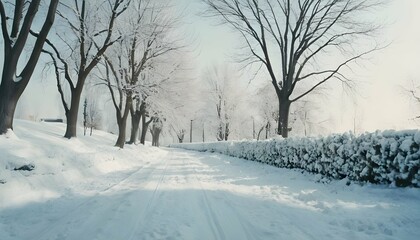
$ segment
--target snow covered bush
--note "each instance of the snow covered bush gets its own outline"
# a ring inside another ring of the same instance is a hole
[[[420,130],[395,131],[391,130],[382,132],[366,133],[356,137],[350,133],[330,135],[326,137],[312,138],[290,138],[286,139],[278,138],[262,141],[249,140],[243,141],[174,144],[170,146],[191,150],[215,152],[259,162],[282,168],[294,168],[301,169],[333,179],[342,179],[346,178],[351,181],[381,184],[391,184],[402,187],[409,186],[420,187]]]

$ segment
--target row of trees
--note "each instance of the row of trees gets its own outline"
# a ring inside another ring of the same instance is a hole
[[[0,3],[3,36],[5,47],[5,57],[0,95],[0,134],[5,133],[9,128],[13,129],[13,116],[17,102],[29,80],[39,57],[43,53],[50,58],[54,71],[58,90],[65,113],[67,126],[64,137],[69,138],[76,137],[80,104],[85,86],[89,78],[98,91],[102,91],[101,85],[109,91],[115,111],[119,132],[116,146],[123,148],[126,141],[126,132],[127,120],[130,115],[132,128],[129,143],[135,143],[140,122],[143,128],[140,139],[143,144],[149,124],[153,126],[151,130],[155,138],[159,137],[159,125],[165,121],[165,106],[160,106],[154,101],[162,96],[162,92],[169,91],[177,85],[176,72],[180,69],[181,61],[175,59],[175,55],[183,46],[174,31],[179,23],[179,19],[168,1],[134,0],[109,0],[97,1],[76,0],[67,2],[50,1],[47,17],[40,32],[32,29],[38,25],[34,20],[40,7],[44,7],[41,1],[26,2],[22,1]],[[16,69],[21,62],[18,62],[25,45],[30,45],[30,41],[26,41],[31,34],[36,40],[31,57],[21,74],[16,74]],[[92,107],[86,101],[83,107],[85,134],[88,127],[93,128]],[[7,15],[13,10],[14,16]],[[90,99],[95,102],[94,97],[86,97]],[[55,19],[55,26],[51,27]],[[7,30],[11,27],[11,33]]]
[[[98,91],[107,90],[112,101],[118,128],[117,146],[122,148],[126,142],[127,121],[131,116],[131,131],[128,143],[134,143],[140,134],[140,141],[144,143],[147,130],[151,130],[154,145],[158,145],[158,139],[165,124],[175,132],[179,141],[183,141],[188,127],[185,123],[191,113],[186,106],[185,81],[181,80],[182,58],[178,53],[185,47],[175,31],[179,23],[179,19],[168,1],[138,0],[107,0],[95,1],[79,0],[65,1],[51,0],[48,5],[39,0],[29,1],[18,0],[14,2],[0,1],[0,12],[4,49],[4,61],[0,91],[0,135],[13,127],[13,117],[17,102],[29,81],[41,54],[48,56],[53,67],[67,122],[65,138],[76,137],[80,103],[87,80],[91,80]],[[380,1],[366,0],[201,0],[208,6],[205,16],[217,18],[234,29],[244,42],[240,63],[257,71],[263,68],[274,90],[277,103],[273,105],[273,99],[266,87],[259,91],[257,103],[262,110],[259,127],[253,122],[253,138],[260,138],[264,130],[266,138],[274,133],[287,137],[290,130],[290,123],[300,119],[306,132],[310,127],[310,113],[314,110],[309,101],[299,101],[334,79],[346,86],[352,86],[352,81],[345,74],[352,63],[381,48],[374,39],[374,33],[380,28],[366,17],[366,13],[380,6]],[[240,110],[241,95],[226,94],[240,87],[231,79],[239,79],[228,68],[217,66],[204,74],[208,87],[204,95],[213,101],[204,106],[204,117],[212,111],[216,116],[216,139],[227,140],[232,132],[232,122],[241,116],[233,116]],[[26,61],[21,58],[23,48],[33,44],[30,56]],[[46,18],[41,26],[34,18],[43,12]],[[341,60],[332,62],[325,59],[334,54]],[[21,72],[16,73],[19,65],[24,65]],[[41,5],[47,11],[39,11]],[[142,132],[138,134],[141,125]]]
[[[0,7],[1,27],[3,42],[3,65],[0,88],[0,134],[6,133],[8,129],[13,129],[13,120],[16,107],[18,101],[29,82],[34,71],[48,34],[54,22],[59,0],[54,0],[50,1],[45,19],[38,34],[28,60],[22,58],[22,54],[25,47],[29,43],[28,39],[33,23],[41,2],[40,0],[36,0],[28,2],[23,0],[16,0],[15,3],[7,1],[0,1]],[[21,71],[17,73],[19,63],[23,66]],[[6,8],[8,11],[11,14],[6,14]]]

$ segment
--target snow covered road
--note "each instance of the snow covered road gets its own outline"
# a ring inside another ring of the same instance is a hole
[[[30,205],[20,209],[12,209],[3,211],[1,219],[8,217],[9,232],[13,234],[0,239],[414,239],[418,238],[419,209],[407,209],[403,204],[406,200],[392,195],[395,190],[389,189],[366,188],[352,192],[342,185],[325,185],[309,182],[310,187],[304,187],[301,180],[295,179],[299,173],[291,174],[271,167],[216,155],[189,152],[181,150],[167,149],[156,159],[152,159],[144,166],[118,174],[120,178],[113,176],[103,176],[87,196],[66,196],[40,204]],[[407,194],[414,190],[406,190]]]
[[[62,182],[58,172],[51,174],[44,173],[40,169],[32,175],[24,176],[33,185],[25,191],[50,191],[55,193],[42,198],[26,196],[26,200],[18,204],[5,198],[24,196],[22,189],[6,188],[14,183],[12,177],[0,187],[0,216],[0,240],[17,239],[73,239],[77,240],[130,239],[352,239],[420,239],[420,194],[418,189],[400,189],[377,186],[346,186],[344,181],[325,184],[315,182],[316,176],[294,171],[276,168],[257,163],[215,154],[193,152],[177,149],[160,149],[144,147],[140,149],[134,148],[113,152],[119,155],[125,153],[127,159],[135,159],[136,151],[143,151],[142,160],[125,169],[92,174],[88,172],[81,173],[85,178]],[[81,152],[78,156],[90,159],[91,169],[107,154]],[[63,175],[70,171],[70,161],[64,159]],[[39,151],[52,147],[39,145]],[[52,180],[60,183],[51,184]]]

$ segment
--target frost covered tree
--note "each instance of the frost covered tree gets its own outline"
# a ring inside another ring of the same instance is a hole
[[[152,136],[152,146],[159,147],[159,139],[162,131],[163,125],[163,120],[156,117],[153,120],[152,125],[150,129],[150,132]]]
[[[240,98],[241,87],[237,83],[238,77],[234,74],[233,70],[226,66],[217,66],[215,65],[207,70],[204,75],[204,80],[207,87],[204,91],[208,93],[208,98],[210,106],[206,107],[212,112],[215,113],[216,121],[216,139],[219,141],[228,140],[229,136],[232,132],[232,126],[237,120],[236,115],[241,97]]]
[[[58,89],[65,112],[67,123],[66,131],[63,137],[70,138],[77,136],[77,126],[80,101],[86,80],[110,46],[119,41],[122,37],[115,28],[117,20],[129,7],[130,0],[104,0],[98,1],[74,0],[61,3],[57,11],[60,21],[60,25],[55,29],[56,35],[55,39],[46,41],[48,46],[43,51],[51,57],[54,66]],[[66,98],[66,91],[70,92],[70,99]]]
[[[90,129],[90,131],[89,135],[92,136],[93,130],[93,129],[97,129],[100,127],[101,123],[101,115],[96,101],[92,98],[89,101],[88,98],[85,98],[83,106],[83,118],[84,134],[85,136],[87,134],[87,130]]]
[[[346,86],[352,83],[345,70],[358,60],[380,48],[372,36],[378,28],[366,15],[380,5],[381,1],[377,0],[236,0],[203,0],[209,8],[205,15],[212,17],[216,17],[233,28],[243,38],[247,54],[241,60],[248,64],[258,63],[266,69],[277,96],[279,116],[278,120],[277,133],[284,137],[288,136],[290,108],[292,104],[309,94],[319,87],[333,80],[337,80]],[[336,55],[334,61],[321,61],[332,55]],[[303,83],[306,88],[296,91]]]
[[[133,95],[135,95],[135,90],[132,86],[132,82],[135,81],[132,77],[132,74],[128,73],[128,68],[124,68],[123,63],[126,59],[120,56],[115,57],[116,62],[115,66],[111,58],[105,55],[105,59],[104,63],[105,69],[105,73],[100,79],[104,81],[111,95],[111,99],[116,113],[116,117],[118,128],[118,137],[115,146],[123,148],[126,140],[126,126],[127,120],[129,113],[133,100]],[[121,53],[123,52],[122,45],[118,44],[117,52]]]
[[[323,116],[323,112],[320,108],[319,105],[313,97],[310,97],[306,99],[295,104],[293,109],[291,111],[291,116],[293,116],[294,121],[292,124],[292,133],[296,133],[296,135],[309,136],[317,134],[325,134],[329,128],[327,124],[331,123],[329,117]]]
[[[185,136],[186,132],[186,129],[185,128],[181,128],[180,130],[173,129],[175,133],[178,140],[178,143],[183,143],[184,141]]]
[[[145,73],[142,78],[138,79],[137,86],[139,93],[138,97],[135,98],[130,110],[132,128],[131,129],[129,144],[135,143],[137,137],[141,119],[146,117],[146,112],[148,104],[146,102],[149,95],[153,94],[168,80],[168,76],[174,73],[180,65],[171,59],[172,55],[183,47],[180,43],[181,39],[174,34],[180,21],[180,17],[176,15],[170,1],[163,2],[159,1],[142,0],[138,0],[138,4],[134,11],[143,13],[141,17],[140,14],[137,19],[131,23],[131,27],[134,28],[133,41],[131,45],[131,62],[133,71],[137,71],[137,78],[146,70],[152,74]],[[141,136],[145,136],[150,119],[142,122],[142,131]],[[161,68],[169,68],[170,73]],[[158,72],[168,74],[165,76]]]
[[[0,7],[1,29],[3,41],[3,65],[0,88],[0,134],[6,133],[7,129],[13,129],[13,120],[16,107],[18,101],[29,82],[36,66],[48,34],[54,22],[56,10],[59,0],[51,0],[48,6],[48,11],[39,33],[37,33],[34,45],[28,58],[24,60],[22,58],[22,53],[24,49],[31,41],[28,41],[29,33],[39,19],[38,9],[42,5],[40,0],[27,1],[21,0],[17,0],[13,3],[9,1],[0,1]],[[18,65],[23,66],[21,71],[17,74]]]
[[[191,102],[187,94],[193,89],[189,82],[180,76],[180,71],[177,72],[173,72],[171,77],[165,80],[164,84],[160,84],[158,90],[148,96],[145,102],[145,109],[143,112],[142,120],[141,143],[144,144],[146,131],[150,130],[152,137],[152,142],[153,146],[159,146],[159,138],[162,133],[171,133],[173,130],[177,134],[179,141],[183,141],[185,134],[186,124],[191,108],[190,106]]]
[[[402,91],[403,95],[407,96],[410,101],[415,104],[416,109],[419,109],[420,105],[420,82],[412,79],[402,86]],[[418,120],[420,119],[420,115],[418,115],[419,113],[415,114],[413,114],[414,119],[412,120]]]

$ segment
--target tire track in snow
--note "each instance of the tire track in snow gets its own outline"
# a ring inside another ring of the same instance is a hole
[[[208,222],[214,237],[214,239],[218,239],[225,240],[226,238],[225,233],[215,212],[213,209],[212,205],[211,205],[206,192],[203,187],[201,181],[198,177],[198,174],[197,169],[192,167],[192,168],[194,172],[194,177],[199,184],[200,188],[200,191],[202,195],[202,201],[205,205],[206,217],[207,222]],[[188,166],[185,164],[185,159],[189,159],[184,157],[185,158],[182,158],[184,166]],[[192,166],[194,165],[190,164],[188,165]]]
[[[146,177],[143,177],[135,179],[138,184],[139,182],[137,189],[142,189],[140,188],[146,189],[146,188],[150,183],[150,179],[155,175],[154,173],[159,170],[155,167],[157,166],[161,166],[163,162],[164,164],[164,159],[157,164],[155,164],[151,171],[149,171]],[[138,203],[138,199],[143,198],[144,198],[144,193],[139,193],[135,191],[120,197],[121,201],[119,201],[120,203],[117,208],[118,209],[113,212],[117,213],[120,208],[127,202],[133,201]],[[131,211],[130,210],[130,214],[135,216],[135,217],[132,222],[134,222],[129,230],[130,234],[127,238],[123,238],[126,239],[131,239],[131,235],[137,231],[138,227],[138,223],[142,217],[142,214],[136,214],[135,212]],[[114,223],[112,221],[108,221],[107,226]],[[153,193],[152,194],[152,198],[155,194],[157,189],[157,187]],[[151,200],[150,199],[148,204],[150,204]],[[97,239],[101,239],[103,238],[99,238]],[[131,209],[134,210],[136,209]]]
[[[147,181],[155,170],[157,169],[150,167],[156,164],[151,164],[151,162],[147,162],[147,165],[140,166],[140,167],[130,172],[124,177],[112,185],[102,189],[92,196],[73,207],[72,208],[59,216],[61,217],[56,217],[57,221],[54,221],[54,223],[46,228],[39,230],[34,234],[30,234],[26,239],[66,239],[65,232],[70,230],[68,228],[60,229],[64,226],[68,226],[72,222],[81,222],[85,223],[85,219],[79,219],[84,216],[88,212],[93,208],[89,205],[95,205],[97,202],[97,198],[98,198],[114,189],[119,186],[127,182],[140,174],[144,179],[144,170],[151,169],[151,170],[146,172],[146,179],[147,180],[143,181],[147,183]],[[102,207],[93,209],[98,212],[103,213],[110,209],[120,209],[124,201],[118,201],[118,206],[107,204],[107,207],[105,209]],[[127,193],[119,197],[120,200],[124,200],[127,196]],[[90,214],[91,218],[89,220],[93,219],[97,214]],[[114,217],[117,211],[112,211]],[[163,161],[161,161],[156,165],[160,165]],[[57,235],[58,231],[60,233]]]
[[[214,237],[214,239],[231,239],[227,235],[222,226],[225,226],[220,223],[219,217],[217,215],[211,202],[216,202],[214,201],[210,201],[215,199],[214,197],[212,198],[208,195],[202,184],[202,180],[198,178],[199,173],[196,168],[192,168],[195,174],[194,177],[200,186],[200,191],[203,197],[202,201],[205,206],[207,222],[208,222]],[[220,191],[222,198],[227,206],[223,210],[224,215],[235,217],[234,222],[238,224],[242,231],[245,235],[246,239],[259,239],[255,236],[250,232],[250,229],[254,229],[254,226],[245,218],[240,215],[232,203],[228,198],[224,192]],[[195,163],[189,158],[182,157],[184,167],[185,166],[194,166]],[[189,159],[188,165],[184,160]],[[226,214],[226,212],[233,213],[231,214]],[[220,201],[219,199],[216,201]],[[232,224],[232,222],[229,223]]]
[[[253,224],[248,221],[246,217],[241,217],[240,213],[226,194],[226,193],[221,191],[226,204],[230,206],[223,210],[229,211],[236,215],[239,223],[244,228],[242,228],[247,235],[248,239],[261,239],[261,236],[255,236],[254,232],[255,233],[259,232],[254,226]],[[286,228],[295,229],[294,233],[295,232],[299,232],[304,239],[309,239],[313,240],[318,239],[314,235],[300,225],[300,219],[291,212],[289,211],[285,211],[281,208],[276,208],[275,211],[279,212],[278,216],[287,216],[288,221],[286,221],[287,225]],[[232,176],[231,171],[225,172],[227,176]],[[214,166],[218,167],[225,165],[223,162],[219,165]],[[209,156],[215,153],[203,153]],[[216,155],[222,155],[217,153],[216,153]],[[226,216],[230,216],[227,213]],[[249,229],[253,229],[250,232]],[[211,168],[213,166],[208,166]]]
[[[158,191],[160,186],[164,179],[166,175],[169,163],[169,159],[166,154],[164,158],[165,159],[161,161],[161,163],[165,161],[165,166],[159,179],[148,201],[144,210],[143,210],[141,214],[138,214],[138,217],[135,225],[133,225],[137,227],[132,228],[132,229],[127,239],[130,240],[134,238],[137,232],[143,233],[146,225],[145,222],[150,219],[155,211],[155,210],[159,204],[158,200],[161,196],[156,197]],[[139,228],[140,226],[140,232],[139,230],[138,232]],[[156,168],[155,171],[157,170]]]
[[[207,194],[207,190],[203,187],[202,182],[198,177],[199,173],[196,168],[193,168],[196,175],[195,177],[200,186],[200,189],[205,197],[204,198],[206,203],[209,207],[210,211],[209,211],[212,221],[219,221],[216,214],[213,210],[211,203],[219,202],[224,201],[217,209],[219,212],[223,212],[223,220],[229,224],[230,228],[235,227],[240,230],[245,234],[241,239],[261,239],[261,236],[256,235],[255,233],[262,232],[255,227],[248,219],[248,217],[244,217],[239,210],[237,206],[236,208],[234,202],[222,189],[217,197],[221,196],[221,199]],[[298,222],[289,221],[289,226],[302,234],[307,239],[316,239],[309,232],[300,226]],[[227,232],[224,232],[222,227],[219,228],[215,227],[219,233],[223,230],[224,238],[217,238],[222,239],[226,238],[229,239],[233,236],[228,235]],[[285,216],[290,215],[290,213],[281,211],[281,216]],[[192,165],[193,167],[194,163],[191,159],[188,164]],[[217,223],[218,226],[226,226],[222,224]],[[205,165],[207,167],[212,168],[211,166]],[[231,176],[228,173],[227,176]],[[279,209],[276,209],[277,212]]]
[[[253,233],[257,231],[253,230],[256,228],[244,217],[240,214],[239,213],[232,203],[230,199],[229,200],[225,193],[221,193],[223,194],[223,198],[228,207],[227,209],[229,209],[234,215],[237,218],[240,225],[244,233],[245,233],[246,239],[250,240],[253,239],[260,239],[253,234]]]
[[[151,166],[150,162],[147,162],[148,165],[139,167],[139,168],[131,172],[125,177],[114,184],[111,185],[105,188],[98,193],[101,194],[105,193],[110,190],[120,185],[125,182],[133,176],[137,174],[140,171],[146,168]]]

